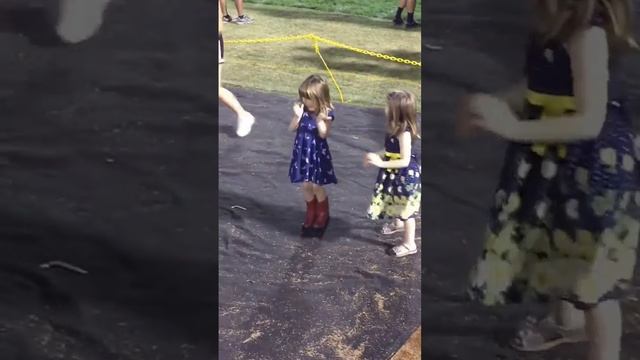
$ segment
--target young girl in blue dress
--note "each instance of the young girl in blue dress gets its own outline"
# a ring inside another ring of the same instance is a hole
[[[301,237],[319,237],[323,236],[330,220],[328,196],[323,186],[330,184],[337,184],[337,180],[332,163],[332,159],[327,140],[334,117],[334,113],[327,81],[319,75],[310,75],[300,86],[298,91],[300,102],[293,106],[294,114],[290,124],[289,129],[296,132],[293,148],[292,158],[289,171],[289,176],[292,183],[302,183],[302,190],[307,209],[304,222],[301,230]]]
[[[537,0],[534,4],[539,15],[538,26],[527,51],[526,79],[503,99],[487,95],[477,95],[471,98],[466,118],[473,124],[507,139],[509,143],[502,172],[491,210],[486,243],[472,275],[471,295],[488,305],[522,301],[527,298],[543,301],[553,300],[552,315],[539,320],[530,319],[523,323],[512,345],[523,351],[542,351],[564,342],[589,341],[589,360],[619,360],[622,328],[619,300],[623,297],[633,277],[640,226],[638,212],[640,203],[639,142],[634,132],[621,87],[618,58],[625,50],[638,47],[632,37],[631,18],[633,14],[629,0]]]
[[[415,96],[407,91],[394,91],[388,94],[385,112],[387,124],[387,131],[384,150],[377,153],[368,153],[365,157],[365,166],[372,165],[380,168],[377,179],[371,204],[368,210],[369,219],[377,220],[387,218],[394,219],[396,229],[404,231],[403,243],[392,248],[390,253],[397,258],[417,253],[417,249],[415,241],[415,217],[419,212],[421,200],[421,164],[412,150],[412,143],[414,139],[420,138],[420,132],[417,122],[417,114]]]

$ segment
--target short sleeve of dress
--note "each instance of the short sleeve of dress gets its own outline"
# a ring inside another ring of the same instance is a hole
[[[333,110],[329,110],[328,114],[328,118],[333,122],[335,119],[335,114]]]

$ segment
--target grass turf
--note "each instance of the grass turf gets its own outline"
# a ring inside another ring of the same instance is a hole
[[[256,20],[250,25],[225,24],[224,31],[226,43],[225,52],[226,63],[223,67],[222,79],[225,86],[234,86],[281,94],[295,98],[298,86],[306,76],[316,72],[328,77],[321,59],[314,51],[313,44],[307,40],[245,45],[228,43],[233,40],[278,37],[311,33],[352,46],[411,60],[420,61],[421,42],[420,29],[407,30],[402,27],[394,27],[390,22],[358,16],[330,13],[304,9],[247,4],[246,13]],[[332,71],[344,95],[345,102],[357,105],[383,107],[386,92],[399,88],[411,91],[417,96],[420,105],[420,81],[421,67],[397,63],[334,47],[320,43],[320,52]],[[332,97],[337,104],[341,101],[336,86],[332,83]]]
[[[399,3],[398,1],[378,0],[370,0],[366,1],[358,0],[342,0],[338,1],[316,0],[248,0],[244,3],[253,4],[274,5],[292,8],[300,8],[316,10],[327,12],[361,16],[372,18],[392,19],[395,15],[396,10]],[[417,1],[414,18],[420,19],[421,0]],[[228,6],[233,14],[234,11],[233,4],[230,0]]]

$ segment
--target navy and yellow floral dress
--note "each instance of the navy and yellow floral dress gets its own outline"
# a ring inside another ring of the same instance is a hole
[[[299,123],[295,138],[289,172],[289,176],[292,183],[309,182],[319,185],[337,184],[337,180],[332,163],[332,158],[327,140],[319,136],[315,117],[305,110]],[[328,115],[330,121],[334,121],[334,112],[330,111]]]
[[[640,203],[638,139],[634,133],[620,88],[611,77],[607,116],[600,134],[596,139],[562,144],[510,143],[491,210],[487,238],[482,256],[472,274],[471,295],[488,305],[521,301],[528,298],[544,301],[551,298],[571,301],[577,308],[584,308],[607,299],[622,297],[633,275],[640,227],[637,207]],[[541,44],[532,40],[527,56],[528,92],[526,98],[526,112],[530,121],[555,121],[554,117],[572,113],[576,110],[569,53],[561,43]]]
[[[368,210],[368,218],[376,220],[387,218],[398,218],[404,220],[414,217],[420,211],[421,195],[421,166],[415,154],[412,154],[409,166],[405,168],[397,169],[380,169],[375,186],[373,198]],[[383,161],[401,159],[400,148],[398,137],[387,135],[385,141],[385,155]]]

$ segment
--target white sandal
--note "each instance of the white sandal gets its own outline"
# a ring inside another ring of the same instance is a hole
[[[511,346],[517,350],[524,352],[538,352],[545,351],[563,344],[584,342],[587,341],[587,336],[584,328],[576,329],[569,329],[562,327],[554,322],[552,318],[549,317],[538,320],[529,316],[519,327],[517,334],[511,342]]]
[[[403,257],[417,253],[417,247],[413,249],[410,249],[407,245],[403,244],[393,247],[390,251],[390,255],[391,255],[398,258]]]

